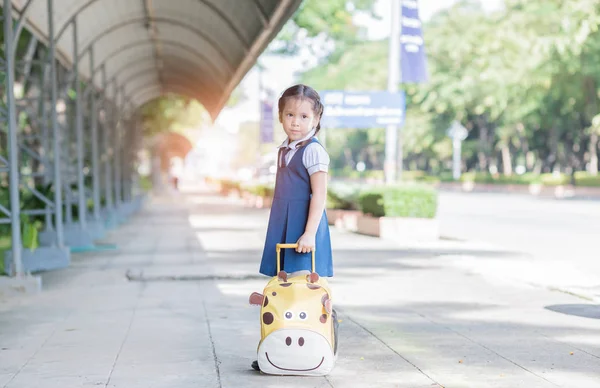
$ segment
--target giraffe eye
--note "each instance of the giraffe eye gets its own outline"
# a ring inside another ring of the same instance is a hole
[[[307,314],[305,312],[301,312],[299,315],[299,317],[301,320],[305,320],[307,318]]]
[[[286,311],[284,315],[285,319],[289,320],[293,318],[293,313],[290,311]]]

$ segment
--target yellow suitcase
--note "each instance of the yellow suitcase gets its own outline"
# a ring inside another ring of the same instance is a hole
[[[299,375],[320,376],[327,375],[333,369],[337,356],[337,317],[332,305],[331,291],[326,279],[320,277],[315,271],[315,251],[312,252],[312,272],[306,271],[290,274],[280,270],[280,251],[284,248],[296,248],[298,244],[276,244],[278,276],[272,278],[265,287],[262,294],[255,292],[249,298],[250,304],[260,305],[261,339],[257,349],[259,366],[262,373],[277,375]]]

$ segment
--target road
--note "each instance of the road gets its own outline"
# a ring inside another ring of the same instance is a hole
[[[475,193],[454,193],[444,192],[440,194],[438,215],[442,236],[462,240],[484,242],[505,250],[523,253],[523,259],[535,265],[536,270],[553,268],[557,275],[569,275],[583,287],[594,287],[600,285],[600,251],[598,247],[600,232],[600,200],[555,200],[522,195]]]

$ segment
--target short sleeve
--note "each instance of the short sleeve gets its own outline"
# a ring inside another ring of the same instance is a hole
[[[303,164],[307,170],[310,176],[319,171],[328,172],[330,161],[329,155],[323,146],[319,143],[313,142],[306,146],[303,156]]]

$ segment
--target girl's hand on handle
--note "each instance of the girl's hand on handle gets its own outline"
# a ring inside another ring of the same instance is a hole
[[[298,247],[296,248],[296,252],[301,253],[305,253],[312,252],[315,248],[315,234],[305,233],[297,240]]]

